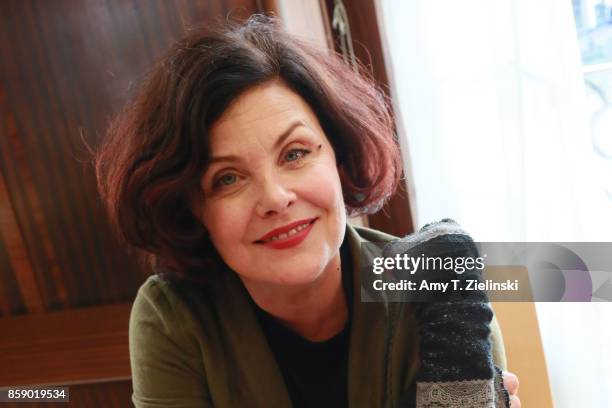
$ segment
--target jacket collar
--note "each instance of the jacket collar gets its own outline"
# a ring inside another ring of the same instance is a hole
[[[365,243],[386,241],[395,237],[366,228],[347,225],[347,231],[353,263],[353,312],[349,351],[348,384],[349,407],[380,407],[385,405],[386,394],[385,387],[387,376],[387,362],[389,334],[389,311],[386,303],[376,302],[362,302],[363,291],[367,283],[363,282],[361,270],[362,266],[362,245]]]

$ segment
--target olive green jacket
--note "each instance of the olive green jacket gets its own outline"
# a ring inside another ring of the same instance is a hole
[[[254,408],[291,407],[291,401],[280,370],[251,306],[248,293],[235,273],[228,275],[203,288],[196,285],[186,286],[178,290],[156,275],[149,277],[139,290],[133,305],[130,318],[129,339],[133,386],[132,400],[137,408],[162,407],[205,407],[228,408],[245,407]],[[418,361],[418,341],[416,321],[413,316],[411,305],[402,303],[361,303],[360,246],[361,242],[382,242],[397,238],[368,228],[347,225],[346,237],[349,241],[353,265],[353,310],[350,335],[348,374],[348,399],[350,407],[395,407],[403,391],[409,388],[416,374]],[[492,323],[493,354],[496,365],[505,370],[506,360],[500,331],[495,318]]]

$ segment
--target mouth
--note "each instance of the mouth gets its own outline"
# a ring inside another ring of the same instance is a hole
[[[254,243],[269,246],[278,249],[283,249],[297,245],[303,241],[311,230],[313,225],[318,220],[318,216],[314,218],[302,220],[274,230],[265,235],[258,240],[254,241]]]

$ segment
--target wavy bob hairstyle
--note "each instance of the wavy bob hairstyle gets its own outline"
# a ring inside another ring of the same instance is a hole
[[[280,79],[307,102],[317,116],[335,152],[347,213],[351,215],[377,211],[397,187],[401,174],[401,162],[388,100],[361,65],[356,71],[334,53],[318,49],[285,33],[275,18],[255,14],[244,23],[230,23],[213,30],[195,30],[175,44],[165,56],[153,67],[128,104],[112,121],[94,159],[98,187],[113,228],[121,240],[137,249],[153,267],[169,271],[172,277],[202,282],[223,264],[204,227],[189,208],[195,194],[204,199],[200,181],[209,161],[208,131],[232,101],[248,89],[271,80]]]

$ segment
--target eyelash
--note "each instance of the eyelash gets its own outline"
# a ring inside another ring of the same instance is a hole
[[[302,155],[295,160],[294,161],[290,161],[290,163],[299,163],[303,159],[309,154],[311,153],[311,151],[307,149],[299,148],[295,148],[297,149],[293,149],[289,150],[285,156],[286,157],[288,153],[298,152],[302,154]]]
[[[285,154],[285,158],[289,153],[297,152],[302,155],[295,160],[289,161],[287,162],[291,164],[299,163],[308,155],[312,152],[311,150],[302,148],[298,148],[292,149]],[[232,173],[225,173],[217,177],[213,183],[213,190],[217,190],[224,187],[231,186],[231,184],[227,185],[221,184],[221,180],[228,175],[235,175]]]

